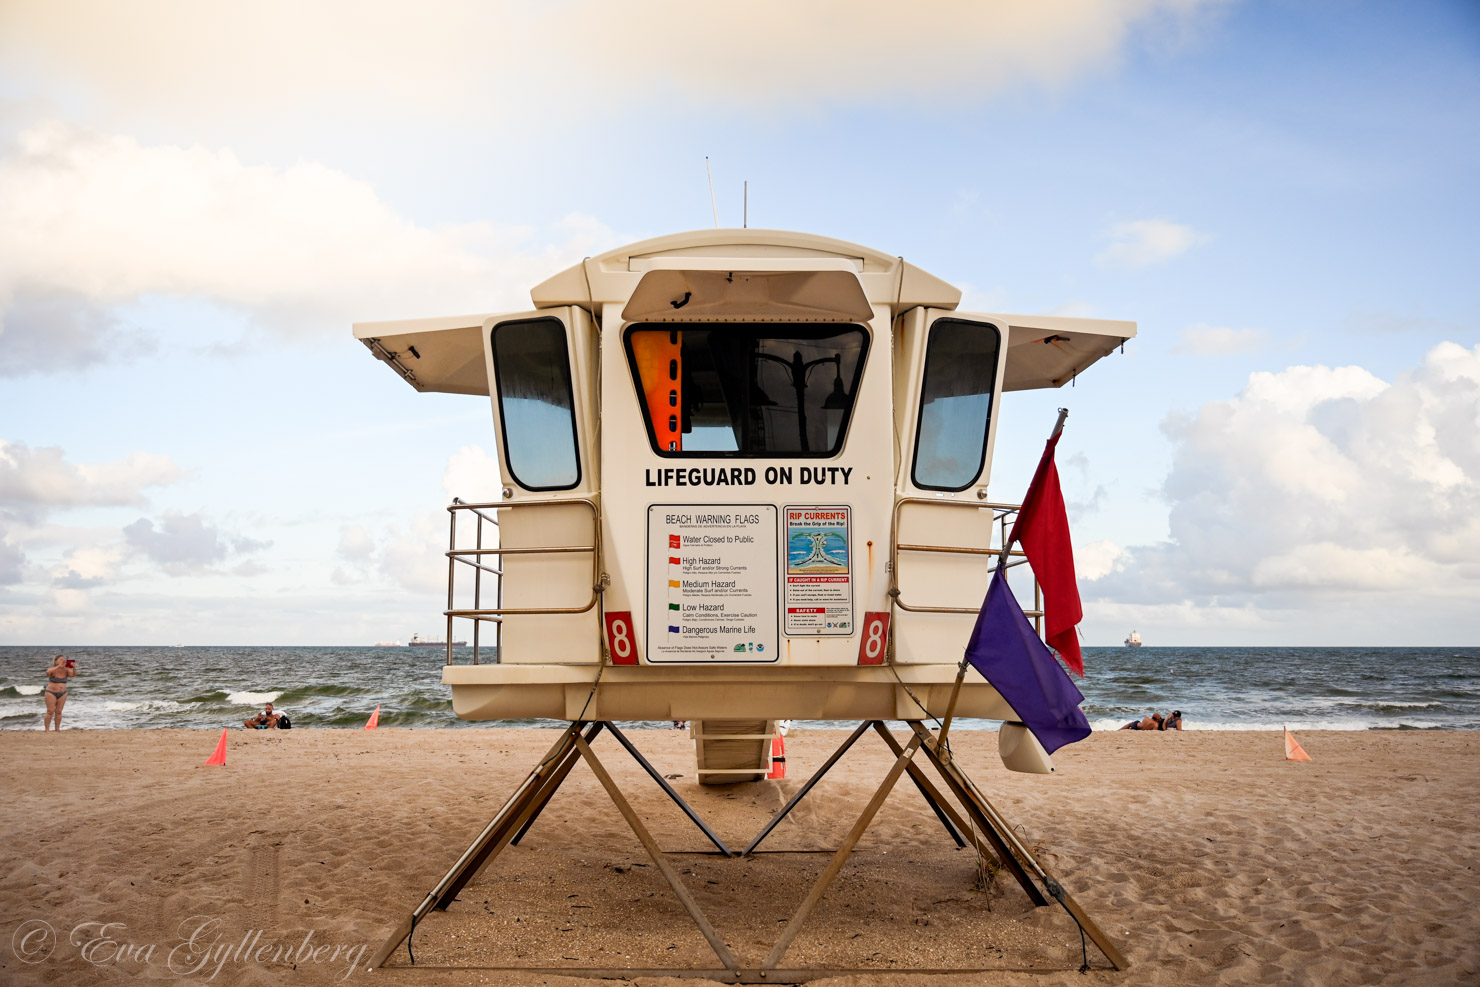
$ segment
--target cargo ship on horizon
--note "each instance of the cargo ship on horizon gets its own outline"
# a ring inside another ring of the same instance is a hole
[[[413,634],[413,636],[406,646],[411,647],[447,647],[449,643],[444,640],[434,640],[422,639],[419,634]],[[461,647],[466,646],[466,641],[452,641],[452,647]]]

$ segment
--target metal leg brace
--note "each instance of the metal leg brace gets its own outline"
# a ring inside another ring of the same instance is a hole
[[[907,721],[915,735],[902,747],[882,721],[864,721],[850,735],[739,855],[729,849],[617,728],[608,722],[573,722],[444,877],[372,957],[368,968],[379,968],[433,908],[445,909],[482,867],[507,846],[520,841],[579,760],[584,760],[645,849],[718,958],[721,969],[627,970],[540,968],[538,972],[596,976],[700,976],[731,983],[771,983],[870,972],[866,970],[787,970],[778,965],[903,774],[907,774],[958,846],[972,845],[979,853],[992,853],[1012,873],[1037,906],[1057,900],[1118,971],[1130,965],[1116,947],[1039,862],[920,721]],[[744,969],[682,882],[652,836],[589,745],[603,728],[608,731],[726,857],[750,855],[871,726],[895,754],[893,765],[759,968]],[[965,812],[963,817],[931,782],[913,757],[922,750]],[[478,969],[535,972],[535,968],[487,968]],[[923,973],[977,972],[964,970],[919,970]]]

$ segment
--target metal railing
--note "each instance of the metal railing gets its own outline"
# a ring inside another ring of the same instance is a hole
[[[553,499],[507,503],[468,503],[456,498],[449,507],[448,587],[446,617],[446,664],[453,664],[454,623],[459,618],[473,621],[472,664],[480,664],[482,623],[495,624],[495,648],[502,654],[502,626],[505,616],[566,615],[586,613],[598,604],[604,580],[600,554],[600,513],[594,501],[585,498]],[[889,598],[900,610],[913,613],[977,614],[980,607],[932,606],[905,601],[899,583],[899,557],[901,552],[934,553],[953,555],[999,556],[1011,522],[1022,505],[949,500],[923,497],[906,497],[896,501],[891,517]],[[502,556],[515,555],[546,555],[589,552],[592,558],[591,595],[582,605],[566,607],[504,607]],[[552,507],[579,504],[591,512],[593,540],[590,545],[484,548],[485,526],[500,527],[495,512],[513,507]],[[992,511],[997,547],[901,543],[899,537],[902,508],[910,504]],[[457,575],[459,564],[473,569],[473,605],[461,608],[456,605]],[[475,519],[473,548],[458,548],[459,512],[469,512]],[[1026,611],[1041,638],[1043,613],[1041,586],[1033,578],[1034,608]],[[484,608],[485,574],[493,579],[494,606]],[[1025,552],[1015,549],[1009,553],[1008,568],[1026,563]],[[486,556],[499,559],[496,565],[484,564]]]
[[[887,594],[900,610],[914,613],[977,614],[981,606],[963,607],[929,606],[907,603],[902,597],[899,582],[899,552],[910,552],[989,556],[1001,556],[1001,545],[1006,543],[1009,519],[1015,520],[1021,504],[961,501],[922,497],[905,497],[895,503],[891,521],[890,586]],[[899,541],[901,509],[908,504],[916,504],[992,511],[997,547],[976,547],[903,543]],[[1041,637],[1043,612],[1041,588],[1035,575],[1033,581],[1034,609],[1025,611],[1025,615],[1033,619],[1036,633]],[[1009,553],[1008,569],[1022,565],[1027,561],[1025,552],[1015,549]]]
[[[480,664],[482,622],[495,624],[495,648],[502,659],[502,627],[504,618],[510,616],[585,614],[597,605],[603,581],[600,553],[600,518],[596,503],[586,498],[551,499],[505,503],[467,503],[456,497],[447,509],[450,516],[449,550],[445,553],[448,560],[448,585],[446,617],[446,664],[453,664],[454,621],[459,618],[473,621],[473,664]],[[503,556],[590,553],[592,558],[591,596],[583,605],[568,607],[504,607]],[[512,507],[527,508],[580,505],[592,512],[592,544],[571,546],[507,547],[484,548],[484,524],[499,528],[498,518],[489,514]],[[461,608],[456,606],[456,578],[459,564],[473,568],[473,606]],[[458,548],[458,521],[460,512],[468,512],[476,518],[474,548]],[[483,607],[484,574],[490,575],[495,583],[495,607]],[[497,564],[490,566],[481,561],[486,557],[497,557]]]

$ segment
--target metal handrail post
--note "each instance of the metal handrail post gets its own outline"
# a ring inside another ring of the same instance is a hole
[[[979,611],[977,607],[936,607],[912,605],[903,600],[899,582],[899,557],[901,552],[912,552],[958,554],[982,556],[1000,556],[1001,549],[903,543],[899,539],[901,526],[902,508],[907,504],[924,504],[994,511],[993,524],[1002,527],[1002,541],[1006,540],[1006,520],[1018,511],[1022,505],[989,502],[985,503],[917,497],[906,497],[896,500],[891,517],[889,584],[887,593],[892,606],[909,613],[973,614]],[[1023,557],[1020,561],[1007,563],[1012,567],[1025,561],[1024,552],[1009,552],[1009,557]]]
[[[562,498],[514,503],[468,503],[454,497],[447,509],[450,516],[449,545],[446,554],[449,566],[447,608],[447,664],[452,664],[455,618],[473,619],[473,664],[481,664],[481,621],[486,619],[495,621],[495,647],[498,653],[497,662],[502,660],[502,618],[506,616],[543,616],[584,614],[601,605],[601,592],[608,581],[602,569],[600,533],[601,515],[596,503],[588,498]],[[503,578],[503,555],[541,555],[589,553],[592,559],[592,588],[590,597],[581,605],[570,607],[537,607],[509,608],[504,605]],[[484,548],[483,521],[500,528],[496,512],[503,509],[566,506],[581,505],[591,512],[594,543],[586,545],[534,546],[506,548],[501,543],[496,547]],[[455,574],[458,563],[474,568],[474,597],[471,608],[457,608],[455,591]],[[457,520],[459,511],[471,511],[476,517],[475,548],[458,548]],[[485,571],[496,579],[496,607],[489,609],[482,606],[482,575]],[[498,566],[487,566],[478,561],[485,556],[496,556],[500,559]]]
[[[946,741],[968,663],[968,653],[964,651],[950,697],[946,715],[936,740],[942,752],[941,757],[949,758],[950,754]],[[1014,539],[1012,532],[1003,541],[997,565],[998,570],[1007,565]],[[1049,440],[1050,444],[1061,434],[1069,409],[1059,407],[1057,420]],[[1035,608],[1041,610],[1036,604],[1039,592],[1039,585],[1035,574],[1034,582],[1035,592]],[[1015,533],[1017,526],[1015,522],[1013,532]]]
[[[453,618],[450,613],[455,607],[455,574],[456,566],[454,553],[456,549],[457,516],[455,511],[449,510],[450,527],[449,534],[448,579],[446,634],[445,640],[446,654],[445,665],[453,665]]]
[[[480,639],[481,621],[474,619],[473,624],[473,664],[478,666],[480,657]],[[477,566],[474,573],[474,609],[481,609],[481,584],[482,566]],[[480,514],[474,512],[477,518],[475,548],[481,551],[482,547],[482,534],[483,520]]]

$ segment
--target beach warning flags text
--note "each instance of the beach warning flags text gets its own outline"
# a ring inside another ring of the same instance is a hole
[[[227,730],[223,728],[223,731],[213,754],[204,764],[208,766],[213,765],[226,765]]]
[[[1310,757],[1289,730],[1284,728],[1284,737],[1287,760],[1298,761],[1312,761]]]
[[[1055,649],[1073,671],[1082,677],[1085,672],[1076,627],[1082,618],[1082,609],[1076,581],[1072,548],[1064,501],[1054,459],[1058,432],[1048,442],[1009,537],[1009,544],[1015,541],[1021,545],[1044,594],[1045,638],[1049,646]]]
[[[378,720],[380,709],[379,704],[372,713],[367,722],[364,728],[366,730],[376,729],[378,726]]]

